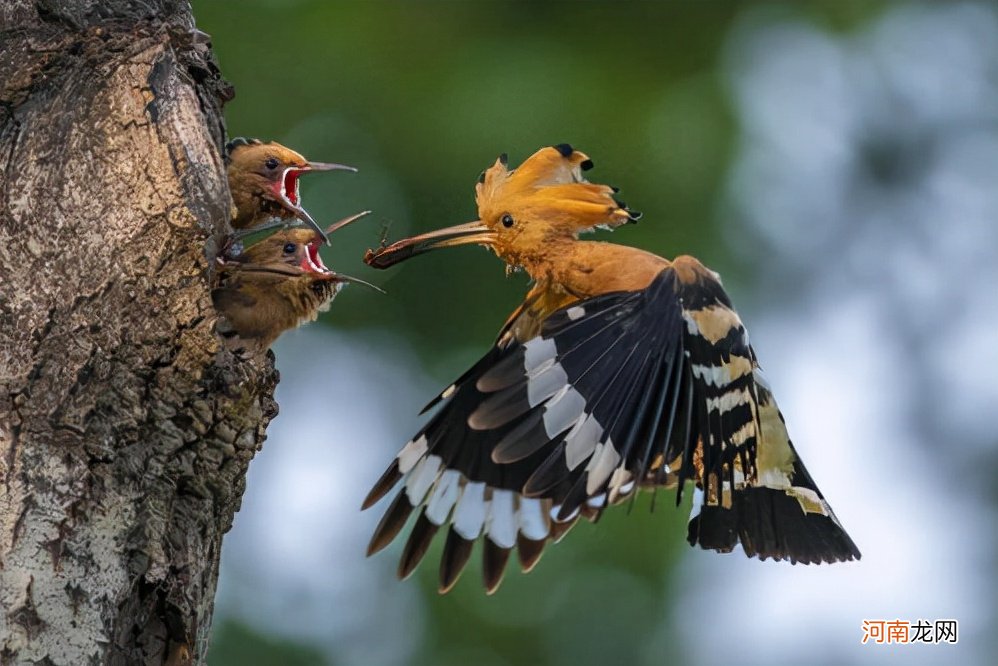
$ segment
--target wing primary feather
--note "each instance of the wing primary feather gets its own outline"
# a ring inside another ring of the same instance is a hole
[[[443,391],[436,396],[426,405],[422,409],[419,414],[423,415],[438,404],[452,395],[455,390],[464,384],[471,378],[477,376],[496,363],[501,361],[495,360],[502,355],[506,350],[495,346]]]
[[[549,443],[552,438],[547,436],[544,426],[544,410],[542,406],[533,410],[520,422],[507,433],[495,446],[491,454],[492,461],[501,464],[506,464],[516,462],[531,455]]]
[[[670,368],[670,390],[671,402],[665,430],[662,436],[663,448],[663,459],[668,462],[682,456],[681,460],[685,460],[688,456],[689,428],[690,427],[688,398],[690,394],[688,383],[683,381],[686,376],[686,360],[680,345],[677,349]],[[679,425],[678,420],[682,420],[682,426]]]
[[[483,393],[493,393],[523,384],[528,378],[525,349],[527,344],[516,346],[512,352],[481,373],[476,383],[476,388]],[[568,339],[567,334],[577,328],[583,328],[582,334],[568,346],[561,349],[555,347],[556,355],[553,360],[560,361],[573,356],[580,350],[588,348],[588,343],[617,324],[616,320],[603,321],[597,315],[602,313],[589,313],[585,318],[572,321],[567,325],[544,334],[540,339],[547,342],[557,339],[564,341]],[[596,326],[596,331],[586,331],[583,327]]]
[[[653,399],[658,397],[662,392],[658,390],[657,381],[660,377],[659,370],[661,366],[658,359],[652,354],[647,354],[645,360],[641,378],[635,382],[635,387],[641,389],[639,401],[630,415],[624,436],[619,440],[620,444],[618,450],[623,458],[628,459],[631,443],[635,441],[645,421],[649,407]]]
[[[426,518],[425,512],[420,514],[411,532],[399,562],[397,573],[399,579],[408,578],[425,555],[439,527]]]
[[[476,380],[476,390],[485,393],[494,393],[522,381],[525,373],[525,353],[523,345],[517,345],[513,351],[502,358],[481,373]]]
[[[367,557],[381,550],[391,542],[403,527],[413,509],[407,498],[405,490],[402,490],[386,511],[373,534],[367,550]]]
[[[647,422],[650,429],[644,436],[644,445],[640,454],[635,458],[636,462],[634,472],[635,478],[640,479],[644,478],[656,452],[662,452],[664,461],[668,459],[665,453],[672,431],[673,424],[679,397],[679,379],[681,378],[680,361],[674,358],[667,363],[662,364],[659,379],[663,387],[651,417]],[[662,422],[666,404],[670,408],[663,429]]]
[[[567,533],[579,520],[579,515],[576,516],[564,522],[559,522],[553,521],[551,524],[551,540],[555,543],[559,542]]]
[[[620,373],[611,394],[614,398],[610,403],[607,412],[610,416],[601,442],[597,447],[586,468],[585,499],[589,501],[606,491],[614,471],[622,460],[626,462],[629,444],[621,434],[619,424],[628,421],[634,417],[634,400],[640,389],[646,389],[643,379],[646,371],[651,369],[647,363],[647,353],[636,357],[633,353],[629,357],[627,370]]]
[[[601,395],[599,403],[593,408],[593,413],[601,412],[604,416],[597,420],[605,422],[601,444],[605,447],[613,446],[617,459],[626,458],[625,442],[618,432],[618,424],[634,417],[634,398],[640,392],[647,393],[647,373],[654,369],[648,362],[651,352],[640,353],[636,347],[632,347]],[[595,488],[587,479],[586,499],[600,493],[610,476],[608,472]],[[610,399],[603,405],[603,397]],[[605,456],[608,450],[604,448],[602,452]],[[594,471],[586,468],[590,474]],[[643,402],[643,396],[638,400]]]
[[[579,302],[572,305],[584,305],[587,315],[578,319],[573,319],[567,314],[571,307],[567,307],[557,311],[543,321],[541,328],[541,334],[546,338],[550,338],[577,328],[595,324],[615,325],[620,318],[621,312],[608,321],[600,319],[600,315],[615,310],[623,310],[632,306],[642,295],[642,291],[631,291],[627,292],[613,292]],[[601,331],[597,330],[593,335],[597,335]]]
[[[617,366],[611,379],[605,385],[592,409],[594,414],[596,409],[600,408],[604,397],[609,397],[610,401],[605,411],[615,415],[611,422],[615,423],[619,414],[615,410],[619,409],[620,403],[635,390],[635,382],[630,382],[622,398],[620,391],[615,391],[614,388],[620,378],[630,376],[625,371],[634,355],[635,351],[632,347],[623,363]],[[559,522],[564,521],[590,496],[587,491],[588,479],[588,472],[579,475],[568,492],[563,499],[556,518]],[[603,437],[607,437],[611,427],[605,427]]]
[[[484,586],[488,595],[493,594],[498,588],[501,583],[505,569],[511,550],[497,545],[489,539],[483,540],[483,555],[482,570]]]
[[[532,570],[542,556],[547,540],[545,539],[533,540],[526,537],[521,532],[517,538],[517,552],[522,572],[527,573]]]
[[[688,359],[684,359],[682,372],[684,379],[684,391],[686,399],[684,409],[686,418],[685,429],[681,432],[685,433],[685,446],[677,482],[676,506],[681,505],[685,481],[692,478],[695,471],[694,466],[694,455],[698,442],[702,438],[698,428],[694,429],[693,412],[702,410],[696,409],[695,394],[692,384],[693,379]],[[700,441],[701,449],[705,447],[704,443]]]
[[[527,496],[538,496],[546,493],[571,476],[572,472],[568,469],[564,457],[565,444],[563,440],[541,465],[537,468],[524,485],[522,493]],[[596,409],[602,408],[604,399],[609,398],[611,402],[607,408],[611,414],[620,393],[613,390],[636,351],[632,348],[621,362],[614,364],[615,369],[609,381],[604,383],[601,390],[587,407],[587,412],[592,415]],[[580,474],[562,500],[562,504],[557,515],[558,521],[564,521],[586,498],[586,474]],[[600,357],[604,357],[622,338],[618,337]],[[628,394],[635,388],[633,382],[628,388]],[[591,366],[583,373],[584,377],[595,366]]]
[[[440,594],[445,594],[455,585],[470,557],[474,543],[474,541],[462,538],[451,526],[446,539],[439,569],[439,585],[438,590]]]
[[[606,431],[612,440],[618,454],[626,466],[638,477],[638,474],[633,465],[634,460],[630,454],[644,421],[649,404],[657,392],[653,382],[657,378],[659,365],[657,355],[649,350],[639,363],[640,370],[638,375],[630,380],[627,388],[628,394],[617,409],[615,418],[608,426]],[[623,423],[623,434],[617,437],[609,435],[617,430],[619,423]],[[607,486],[605,481],[600,487]]]
[[[472,413],[468,415],[467,422],[470,427],[476,430],[492,430],[497,429],[512,422],[518,417],[531,411],[532,407],[527,400],[526,391],[522,390],[522,385],[515,385],[491,395],[482,401]]]
[[[469,424],[476,429],[495,429],[507,424],[532,408],[524,386],[532,380],[538,381],[539,377],[529,375],[525,366],[524,352],[526,345],[518,345],[513,352],[495,362],[491,367],[485,367],[482,360],[476,366],[482,372],[465,374],[454,386],[460,386],[475,374],[480,375],[474,385],[479,392],[494,394],[479,404],[469,417]],[[603,311],[588,312],[586,317],[576,320],[567,319],[569,324],[553,329],[543,336],[543,340],[567,340],[566,334],[577,327],[595,326],[597,330],[590,332],[583,328],[584,334],[564,349],[557,349],[557,362],[563,364],[570,358],[574,358],[580,351],[591,350],[597,354],[591,361],[583,354],[583,366],[578,376],[579,380],[592,368],[597,366],[613,349],[621,338],[617,337],[611,345],[596,345],[591,343],[605,332],[620,325],[617,317],[604,321],[597,316]],[[629,303],[633,298],[629,296],[622,302]],[[545,391],[543,398],[549,397],[549,392]],[[610,305],[620,305],[611,301]]]
[[[570,472],[565,463],[565,443],[562,441],[553,449],[547,457],[530,475],[521,490],[522,494],[527,497],[544,496],[570,476]]]
[[[575,328],[587,325],[594,325],[599,326],[596,330],[573,342],[563,350],[559,349],[557,359],[562,363],[569,357],[574,356],[577,351],[584,349],[603,349],[603,346],[591,347],[591,343],[607,331],[619,327],[620,317],[618,316],[608,320],[602,320],[592,314],[588,314],[584,318],[576,320],[568,325],[544,333],[545,337],[563,340],[567,340],[567,333]],[[597,356],[595,363],[605,356],[605,351]],[[619,336],[614,340],[620,340]]]
[[[372,488],[363,502],[361,510],[366,510],[376,503],[394,487],[403,476],[399,469],[398,457],[396,457]]]
[[[580,506],[587,498],[586,488],[587,478],[587,474],[581,474],[575,481],[569,491],[562,500],[562,503],[555,518],[556,523],[564,523]]]

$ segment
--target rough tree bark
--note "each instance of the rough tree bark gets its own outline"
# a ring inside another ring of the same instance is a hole
[[[0,664],[202,664],[210,627],[222,536],[229,528],[243,492],[245,472],[276,409],[271,396],[277,377],[270,360],[242,361],[221,350],[213,330],[214,315],[209,294],[212,249],[225,230],[231,207],[219,150],[225,133],[219,109],[228,92],[207,46],[195,31],[188,2],[179,0],[5,0],[0,8],[0,515]]]

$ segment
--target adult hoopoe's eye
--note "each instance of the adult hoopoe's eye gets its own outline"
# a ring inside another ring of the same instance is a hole
[[[501,218],[501,222],[505,228],[509,228],[513,226],[514,222],[513,218],[510,214],[506,213]]]

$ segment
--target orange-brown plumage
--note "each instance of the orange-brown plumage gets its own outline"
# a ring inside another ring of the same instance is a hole
[[[374,534],[369,552],[381,549],[399,533],[409,513],[419,512],[399,575],[412,572],[438,527],[449,528],[441,566],[440,591],[450,590],[467,559],[471,543],[484,536],[483,581],[490,594],[498,585],[511,548],[518,547],[525,570],[534,566],[545,542],[559,540],[581,515],[594,520],[609,506],[631,498],[638,488],[674,487],[678,504],[688,483],[696,496],[687,534],[688,542],[726,553],[740,543],[747,555],[813,564],[858,559],[860,555],[797,456],[744,329],[716,275],[691,256],[670,261],[639,249],[604,242],[579,240],[579,234],[599,228],[613,229],[638,217],[613,197],[615,188],[586,182],[581,173],[593,165],[586,155],[564,144],[540,150],[511,171],[502,157],[483,173],[475,192],[480,220],[399,241],[364,257],[371,266],[385,268],[432,249],[473,243],[489,247],[510,267],[523,267],[535,282],[524,301],[507,320],[493,349],[431,403],[441,407],[398,455],[363,503],[366,509],[401,482],[405,485]]]
[[[578,150],[563,154],[564,147],[547,147],[538,151],[515,170],[509,170],[503,156],[484,172],[475,189],[480,221],[402,241],[368,256],[367,262],[376,267],[383,268],[430,248],[475,243],[490,247],[508,266],[524,268],[537,283],[531,293],[552,292],[541,301],[553,304],[623,289],[644,288],[670,262],[650,253],[634,248],[596,241],[579,241],[579,234],[602,228],[613,229],[641,217],[613,198],[614,187],[585,182],[581,171],[592,164],[588,156]]]

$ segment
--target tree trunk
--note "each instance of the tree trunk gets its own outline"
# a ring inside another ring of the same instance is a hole
[[[0,664],[203,664],[209,634],[222,538],[239,506],[247,467],[277,409],[271,397],[277,378],[271,359],[242,361],[221,349],[213,329],[215,317],[209,293],[213,251],[226,229],[231,207],[220,150],[225,132],[219,108],[229,92],[185,2],[176,0],[5,0],[0,10],[0,497]]]

